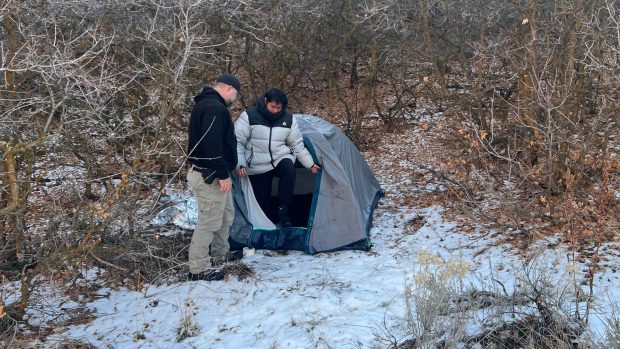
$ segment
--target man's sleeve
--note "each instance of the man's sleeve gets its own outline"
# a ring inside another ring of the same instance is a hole
[[[224,131],[225,118],[230,116],[227,109],[217,107],[204,111],[202,119],[202,124],[203,134],[205,135],[201,145],[206,158],[207,167],[215,172],[215,176],[220,179],[225,179],[229,177],[229,175],[227,167],[223,157]]]
[[[238,167],[247,167],[247,160],[245,157],[245,148],[248,141],[250,137],[250,126],[247,112],[245,110],[236,121],[234,127],[235,125],[235,133],[237,144]]]
[[[302,165],[306,168],[311,168],[314,164],[312,156],[306,148],[303,141],[303,137],[297,125],[295,118],[293,118],[291,129],[287,137],[286,142],[288,146],[292,148],[295,155]]]

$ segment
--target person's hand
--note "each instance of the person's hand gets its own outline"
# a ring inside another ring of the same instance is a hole
[[[225,193],[230,192],[232,189],[232,181],[230,177],[226,179],[219,179],[219,183],[221,188],[220,190]]]
[[[244,167],[240,167],[237,171],[240,176],[245,176],[247,175],[246,170],[246,168]]]
[[[321,168],[318,164],[314,164],[310,169],[311,173],[316,174]]]

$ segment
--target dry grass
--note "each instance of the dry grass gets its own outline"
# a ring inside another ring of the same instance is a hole
[[[240,261],[236,261],[236,262],[223,265],[220,269],[226,276],[226,278],[233,276],[237,277],[240,281],[251,277],[256,273],[248,266]]]

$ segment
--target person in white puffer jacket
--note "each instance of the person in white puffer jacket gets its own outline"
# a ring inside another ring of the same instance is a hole
[[[283,227],[291,226],[288,210],[292,200],[296,174],[294,164],[296,159],[315,175],[321,167],[314,163],[312,156],[304,146],[303,137],[293,116],[287,109],[288,101],[286,94],[281,89],[273,88],[258,98],[255,106],[249,108],[241,114],[235,123],[235,133],[237,141],[238,165],[238,173],[242,176],[248,175],[256,198],[262,210],[269,215],[269,202],[273,177],[279,177],[278,192],[278,224]]]

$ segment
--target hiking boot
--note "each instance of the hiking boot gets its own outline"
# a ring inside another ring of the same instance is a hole
[[[223,280],[225,275],[221,272],[215,269],[209,269],[198,274],[194,274],[190,272],[188,274],[188,280],[191,281],[200,281],[198,280],[207,281],[214,281]]]
[[[232,262],[237,261],[242,259],[244,255],[242,250],[232,250],[228,252],[227,257],[228,257],[228,261]]]
[[[286,206],[280,206],[278,209],[278,217],[279,219],[278,224],[282,227],[291,227],[292,223],[288,214],[288,207]]]
[[[227,263],[237,261],[242,259],[243,257],[243,252],[238,250],[234,251],[229,251],[225,256],[219,257],[212,257],[211,261],[211,265],[214,267],[219,267]]]

